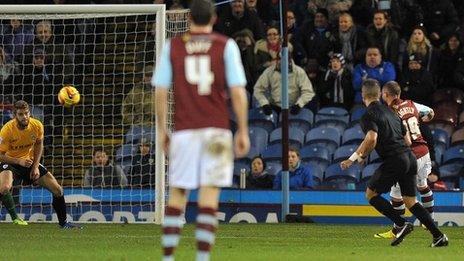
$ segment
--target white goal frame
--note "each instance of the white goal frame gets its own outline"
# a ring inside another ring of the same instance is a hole
[[[165,42],[166,36],[165,19],[166,21],[166,9],[165,5],[153,4],[142,4],[138,5],[124,4],[119,5],[0,5],[0,13],[2,13],[2,19],[9,19],[18,18],[18,15],[43,15],[45,19],[53,19],[52,15],[65,15],[68,17],[83,17],[78,15],[85,15],[85,17],[93,17],[122,16],[142,14],[156,14],[156,61],[159,61],[160,54]],[[155,160],[156,164],[155,199],[155,224],[161,224],[164,216],[165,200],[165,157],[163,149],[156,141],[156,153]],[[156,131],[156,137],[158,137],[158,127]]]

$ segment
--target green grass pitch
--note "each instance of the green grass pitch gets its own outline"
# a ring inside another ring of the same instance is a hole
[[[418,226],[399,247],[391,247],[388,240],[374,239],[372,234],[384,231],[388,227],[344,225],[339,226],[307,224],[221,224],[217,236],[217,242],[213,250],[212,260],[376,260],[464,260],[464,227],[447,227],[442,229],[450,239],[450,246],[446,248],[430,248],[431,237],[428,232]],[[1,223],[0,228],[2,236],[0,243],[0,260],[161,260],[160,227],[156,225],[87,224],[82,231],[59,230],[56,224],[31,224],[25,228],[6,223]],[[188,225],[184,228],[180,246],[176,253],[177,260],[194,260],[195,252],[194,225]]]

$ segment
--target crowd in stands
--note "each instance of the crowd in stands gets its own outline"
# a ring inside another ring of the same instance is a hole
[[[290,157],[291,189],[338,188],[354,188],[338,186],[336,165],[343,156],[359,143],[361,134],[357,123],[364,110],[360,94],[362,81],[369,78],[376,79],[382,84],[392,80],[398,81],[402,87],[402,96],[436,109],[436,119],[428,126],[433,136],[433,151],[436,155],[434,173],[442,172],[442,178],[449,188],[459,187],[455,173],[464,166],[464,155],[458,154],[464,150],[464,134],[461,128],[464,117],[462,103],[464,96],[464,54],[463,45],[464,1],[451,0],[289,0],[289,9],[286,15],[290,56],[288,81],[291,121],[290,127],[292,148]],[[279,146],[281,101],[280,96],[280,48],[282,40],[279,25],[279,3],[272,0],[235,0],[218,6],[218,17],[214,29],[234,39],[239,47],[248,83],[247,88],[250,104],[250,132],[252,139],[252,150],[247,158],[236,162],[236,172],[243,167],[248,171],[246,188],[262,189],[279,188],[281,155],[273,154]],[[0,24],[0,63],[1,103],[11,100],[10,94],[19,95],[32,104],[55,104],[56,83],[79,82],[79,77],[70,78],[77,69],[70,66],[80,61],[79,54],[86,50],[71,50],[67,37],[56,37],[56,30],[65,31],[64,27],[55,28],[49,20],[31,25],[14,19]],[[148,187],[154,185],[153,126],[152,106],[133,107],[134,101],[148,103],[151,99],[149,80],[154,67],[145,66],[143,81],[125,95],[122,111],[124,124],[133,125],[125,139],[125,144],[116,152],[114,164],[110,162],[105,150],[95,150],[93,165],[85,174],[84,186],[123,186],[130,185]],[[365,178],[377,162],[374,153],[368,160],[369,165],[342,173],[357,187],[365,186]],[[188,5],[188,0],[121,1],[87,1],[91,3],[148,3],[167,4],[168,9],[179,9]],[[74,1],[44,1],[70,4]],[[320,134],[324,137],[315,142],[315,137]]]

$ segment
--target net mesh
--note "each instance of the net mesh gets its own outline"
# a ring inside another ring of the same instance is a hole
[[[72,219],[82,221],[154,221],[155,146],[154,109],[149,81],[155,62],[157,37],[164,37],[156,34],[156,14],[101,14],[10,14],[2,16],[0,32],[0,107],[3,124],[12,118],[12,102],[22,98],[31,104],[33,116],[41,120],[45,127],[43,163],[65,189],[66,199]],[[20,213],[31,221],[52,220],[51,199],[50,193],[22,184],[16,184],[13,193]],[[188,10],[166,11],[165,37],[169,38],[185,32],[188,27]],[[78,105],[66,109],[58,103],[57,94],[64,85],[74,85],[82,95]],[[98,150],[105,152],[109,158],[109,165],[102,166],[98,164],[106,158]],[[2,214],[7,213],[3,207]]]

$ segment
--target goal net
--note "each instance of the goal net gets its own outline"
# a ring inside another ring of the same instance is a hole
[[[166,165],[164,154],[156,145],[154,109],[149,81],[165,39],[185,32],[188,27],[188,10],[165,11],[165,5],[52,5],[22,6],[2,6],[0,13],[0,110],[2,117],[0,125],[4,124],[13,117],[11,104],[16,100],[23,99],[30,103],[33,117],[41,120],[45,127],[43,163],[63,187],[70,221],[83,222],[161,222],[164,210]],[[51,205],[53,195],[44,189],[31,185],[15,183],[13,194],[19,215],[31,222],[57,221]],[[60,89],[67,84],[76,87],[82,96],[79,105],[67,108],[58,103],[57,96]],[[2,207],[0,221],[11,220],[6,210]]]

